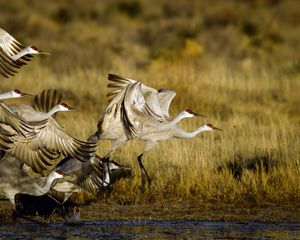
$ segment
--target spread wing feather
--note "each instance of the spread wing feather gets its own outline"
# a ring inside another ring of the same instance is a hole
[[[60,103],[61,103],[62,95],[62,93],[61,92],[57,90],[47,89],[48,90],[44,90],[39,94],[35,95],[34,99],[33,97],[33,102],[32,104],[34,109],[39,112],[43,112],[45,113],[47,112],[56,105]]]

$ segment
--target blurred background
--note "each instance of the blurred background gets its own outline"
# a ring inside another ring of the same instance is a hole
[[[105,1],[90,0],[82,1],[78,0],[52,1],[16,0],[12,1],[0,0],[1,14],[0,18],[1,26],[23,43],[31,43],[51,52],[52,58],[42,58],[43,63],[54,72],[63,73],[72,72],[77,65],[83,68],[98,68],[104,71],[113,70],[118,64],[122,64],[125,69],[148,69],[155,61],[190,61],[197,64],[198,68],[202,69],[214,62],[222,61],[234,70],[236,68],[248,69],[255,65],[259,67],[275,64],[282,64],[283,69],[295,65],[293,71],[299,71],[299,57],[300,43],[299,39],[300,19],[300,2],[296,0],[229,0],[225,1],[219,0],[210,1],[190,0],[167,1],[159,0],[148,1],[130,0],[119,0]]]
[[[300,0],[218,0],[210,1],[200,0],[152,1],[124,0],[65,0],[38,1],[30,0],[0,0],[0,26],[25,45],[32,44],[45,51],[51,52],[51,56],[37,56],[13,78],[0,80],[2,92],[16,87],[35,94],[45,88],[57,88],[63,92],[66,101],[80,108],[81,112],[58,114],[59,122],[75,136],[85,139],[96,130],[96,124],[107,103],[107,73],[116,73],[133,79],[142,80],[144,84],[157,88],[169,88],[178,92],[171,106],[172,116],[187,108],[209,115],[207,119],[195,119],[183,121],[182,126],[190,131],[209,121],[224,130],[224,133],[207,133],[188,141],[173,140],[160,144],[145,156],[145,166],[154,180],[151,195],[152,200],[170,194],[176,197],[195,196],[199,200],[229,201],[253,200],[257,201],[272,200],[300,200],[300,151],[300,101],[299,97],[300,81]],[[115,197],[122,202],[134,202],[148,198],[138,195],[139,177],[137,181],[129,181],[118,186]],[[136,143],[129,143],[116,154],[116,159],[122,163],[130,164],[139,173],[135,159],[141,147]],[[108,146],[101,142],[98,154],[105,154]]]

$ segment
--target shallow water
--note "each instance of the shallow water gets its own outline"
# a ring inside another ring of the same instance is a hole
[[[197,221],[151,221],[107,221],[85,222],[77,226],[73,226],[62,223],[50,224],[46,227],[42,227],[34,223],[18,223],[14,225],[4,225],[0,226],[0,238],[7,238],[32,239],[49,237],[59,239],[76,239],[74,238],[87,239],[139,239],[149,238],[156,239],[226,239],[230,238],[239,239],[260,239],[264,238],[273,239],[300,239],[300,223],[286,222],[273,223],[255,222],[239,222]]]

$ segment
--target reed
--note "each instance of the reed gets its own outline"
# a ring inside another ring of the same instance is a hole
[[[96,130],[97,122],[107,103],[106,77],[109,72],[140,80],[145,84],[157,88],[169,88],[175,90],[177,94],[170,109],[173,116],[184,109],[190,108],[196,112],[207,114],[208,118],[185,119],[180,125],[190,131],[208,122],[224,130],[224,132],[208,132],[189,140],[172,139],[160,144],[144,156],[144,165],[153,179],[151,190],[143,194],[140,190],[140,172],[135,159],[142,148],[142,143],[137,141],[129,142],[114,154],[113,158],[123,164],[129,165],[135,170],[133,179],[120,180],[115,186],[109,200],[124,203],[131,203],[165,199],[194,199],[199,201],[230,202],[300,201],[300,150],[299,55],[299,37],[295,32],[299,13],[297,1],[257,1],[238,4],[233,1],[220,1],[209,9],[205,1],[181,1],[169,4],[158,1],[153,5],[140,1],[118,1],[99,4],[95,1],[89,0],[87,4],[76,1],[68,5],[53,0],[46,9],[42,3],[34,2],[30,7],[35,9],[34,14],[23,1],[16,1],[4,10],[0,20],[8,24],[4,28],[23,42],[35,41],[40,48],[52,52],[50,57],[37,57],[17,75],[9,80],[1,79],[1,91],[19,87],[22,91],[36,93],[46,88],[56,88],[62,91],[66,102],[79,108],[80,112],[58,114],[58,120],[70,133],[84,140]],[[98,153],[104,156],[110,145],[110,141],[104,141],[99,144]],[[279,19],[278,22],[263,21],[264,18]],[[9,21],[11,13],[18,12],[13,21]],[[182,13],[179,20],[176,9],[180,9]],[[18,33],[20,22],[24,30]]]

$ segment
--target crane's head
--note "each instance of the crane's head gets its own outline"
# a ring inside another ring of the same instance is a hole
[[[213,130],[224,131],[216,127],[209,123],[203,126],[203,128],[207,131],[215,131]]]
[[[28,52],[28,54],[39,54],[50,55],[50,53],[43,51],[39,49],[35,46],[30,46],[26,49]]]
[[[64,174],[61,169],[61,167],[60,169],[59,167],[51,171],[47,177],[47,183],[48,181],[51,185],[52,183],[55,179],[63,178]]]
[[[65,174],[63,173],[62,169],[58,167],[59,168],[54,169],[56,170],[52,172],[49,174],[49,177],[53,179],[53,180],[61,178],[63,178]],[[51,173],[52,175],[52,176],[50,175]]]
[[[187,110],[183,111],[185,117],[188,118],[194,117],[197,116],[208,117],[206,115],[193,112],[191,109],[185,109]]]
[[[62,176],[64,175],[63,172],[61,168],[57,168],[56,167],[55,172],[58,176],[58,178],[64,177]]]
[[[61,111],[70,111],[77,110],[79,109],[70,106],[65,103],[61,103],[57,105],[58,110]]]
[[[18,89],[14,89],[9,92],[9,93],[11,96],[11,98],[18,98],[26,96],[32,96],[31,94],[25,93],[21,91]]]

